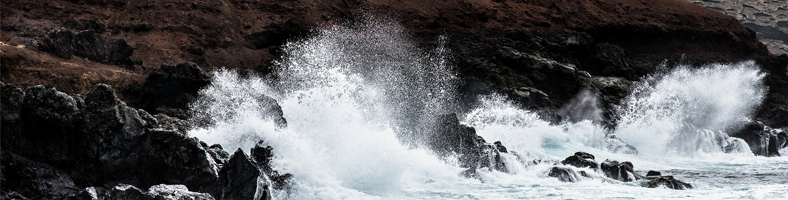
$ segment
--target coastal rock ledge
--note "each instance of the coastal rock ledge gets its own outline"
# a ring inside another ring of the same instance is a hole
[[[109,85],[97,84],[85,95],[68,95],[55,89],[38,86],[29,87],[24,91],[11,85],[0,82],[0,107],[2,111],[2,182],[2,199],[250,199],[271,199],[272,190],[287,188],[290,175],[273,171],[269,165],[273,153],[271,148],[261,144],[249,151],[257,153],[250,157],[239,149],[231,156],[218,145],[208,145],[186,134],[190,122],[162,114],[150,115],[146,111],[129,107],[117,98],[115,92]]]

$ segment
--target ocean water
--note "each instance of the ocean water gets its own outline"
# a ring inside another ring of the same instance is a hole
[[[501,95],[480,96],[475,109],[458,114],[462,123],[476,128],[477,133],[489,142],[500,141],[519,156],[503,156],[510,173],[480,170],[479,178],[465,178],[454,158],[442,159],[421,146],[418,132],[429,125],[424,122],[438,114],[458,112],[456,88],[459,80],[444,48],[424,49],[415,46],[403,28],[387,19],[367,16],[353,22],[318,27],[310,37],[289,42],[285,47],[283,57],[276,62],[275,77],[242,76],[231,70],[214,71],[212,85],[200,91],[200,99],[191,106],[196,118],[211,119],[188,133],[208,143],[219,143],[229,152],[239,148],[247,151],[261,139],[274,148],[273,169],[294,174],[291,191],[275,191],[275,199],[669,199],[680,198],[703,199],[784,199],[788,194],[788,157],[766,158],[752,155],[746,145],[733,153],[725,153],[721,150],[733,140],[724,132],[744,123],[769,90],[762,85],[763,74],[753,62],[713,65],[698,67],[680,66],[654,74],[637,83],[633,92],[616,111],[622,120],[615,130],[607,130],[590,120],[599,119],[598,112],[582,112],[586,120],[553,124],[543,121],[533,112],[519,108]],[[546,175],[553,164],[533,164],[535,160],[561,160],[577,151],[584,151],[595,155],[598,162],[607,159],[632,162],[638,173],[655,170],[692,184],[696,188],[682,191],[663,188],[644,188],[639,181],[625,183],[594,174],[575,183],[565,183]],[[277,99],[288,122],[288,127],[276,127],[266,112],[263,95]],[[638,149],[637,155],[610,151],[605,136],[612,134]],[[595,108],[598,101],[592,93],[583,92],[566,108]],[[440,42],[451,42],[444,38],[435,38]]]

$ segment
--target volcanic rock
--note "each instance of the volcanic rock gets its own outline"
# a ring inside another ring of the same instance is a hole
[[[24,198],[37,199],[62,199],[67,197],[78,189],[68,174],[56,168],[46,164],[29,160],[9,152],[5,151],[2,154],[2,165],[0,177],[3,184],[2,193],[8,193],[11,191],[18,192],[25,195]],[[10,199],[17,199],[12,197],[7,197]]]
[[[122,39],[112,40],[105,39],[97,33],[91,30],[82,31],[75,33],[67,29],[58,29],[49,33],[48,37],[44,39],[39,49],[53,53],[62,58],[69,59],[73,56],[83,57],[91,60],[103,63],[121,65],[132,65],[133,63],[129,58],[135,50]]]
[[[626,182],[634,181],[636,178],[629,174],[634,174],[633,165],[632,163],[627,161],[619,163],[620,162],[615,161],[606,160],[600,164],[600,169],[606,176],[619,181]]]
[[[437,116],[436,126],[432,135],[427,138],[428,145],[431,149],[440,155],[445,156],[454,154],[459,155],[459,162],[461,167],[468,168],[466,172],[466,176],[474,176],[476,168],[486,168],[490,170],[496,170],[504,172],[508,171],[505,164],[502,159],[501,154],[505,154],[501,149],[505,150],[502,144],[488,144],[482,137],[477,135],[474,128],[460,124],[456,114],[452,113]]]
[[[239,147],[230,158],[225,166],[220,172],[220,183],[221,192],[218,196],[219,199],[235,200],[236,199],[249,199],[256,196],[255,195],[258,191],[258,183],[261,172],[244,152]],[[263,196],[263,199],[271,199],[270,182],[261,188]]]
[[[3,180],[15,180],[8,182],[4,181],[3,194],[10,198],[45,198],[100,199],[104,196],[113,199],[131,199],[178,198],[185,197],[210,200],[211,195],[188,192],[187,187],[195,191],[210,193],[218,197],[223,195],[250,198],[256,194],[270,194],[269,183],[259,186],[257,177],[261,174],[256,164],[242,153],[231,157],[217,145],[210,146],[186,135],[187,121],[158,114],[154,117],[144,111],[131,108],[118,99],[114,91],[110,86],[102,84],[97,85],[85,95],[69,96],[52,88],[47,89],[42,86],[29,87],[24,93],[10,85],[2,84],[0,98],[2,104]],[[279,182],[277,189],[285,188],[290,174],[280,175],[268,166],[272,179]],[[99,186],[114,185],[119,183],[133,184],[105,190]],[[133,186],[147,187],[152,186],[146,193]],[[155,186],[159,184],[178,184],[183,186]]]
[[[673,176],[660,176],[657,178],[652,179],[645,183],[645,186],[649,188],[654,188],[662,186],[672,189],[679,190],[691,189],[693,188],[691,184],[680,181],[673,178]]]
[[[780,156],[778,147],[783,146],[777,144],[781,142],[778,138],[779,130],[774,129],[760,122],[749,122],[739,131],[731,133],[731,136],[743,139],[749,146],[752,151],[755,155],[771,157],[776,156]]]
[[[598,164],[594,161],[595,157],[591,154],[584,152],[577,152],[573,155],[568,157],[562,161],[561,162],[561,163],[567,165],[571,165],[580,168],[590,168],[594,169],[598,168]]]
[[[132,105],[142,108],[151,113],[162,113],[167,115],[184,119],[189,118],[188,109],[189,103],[195,100],[198,95],[198,91],[209,84],[211,80],[210,75],[206,74],[198,65],[183,63],[173,66],[165,65],[154,71],[148,76],[142,84],[124,91],[124,95],[132,97],[130,101]]]
[[[258,190],[265,189],[267,193],[265,194],[271,194],[267,185],[272,185],[274,190],[289,190],[291,183],[292,174],[286,173],[282,174],[275,170],[273,170],[270,162],[273,157],[273,148],[267,145],[263,145],[264,141],[259,141],[257,145],[251,149],[251,157],[257,167],[261,169],[263,173],[260,177],[265,177],[271,181],[268,184],[269,180],[264,180],[266,187],[258,186]]]

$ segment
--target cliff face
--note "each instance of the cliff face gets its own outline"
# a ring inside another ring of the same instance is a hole
[[[689,63],[728,62],[769,57],[768,50],[757,39],[754,32],[741,25],[733,18],[695,4],[679,0],[651,0],[629,1],[621,0],[573,1],[534,0],[528,1],[451,1],[403,2],[387,0],[375,1],[347,1],[329,0],[305,2],[297,1],[189,1],[181,0],[169,1],[153,0],[141,1],[101,0],[42,0],[20,1],[2,0],[3,7],[1,44],[3,81],[23,88],[38,84],[58,88],[69,93],[85,93],[95,83],[110,83],[119,89],[121,98],[138,108],[139,88],[146,76],[162,65],[174,66],[180,63],[193,63],[208,69],[223,67],[270,73],[271,61],[279,57],[281,44],[309,35],[310,29],[331,23],[340,23],[366,14],[385,16],[398,22],[409,31],[418,45],[427,47],[436,45],[438,36],[446,36],[453,63],[466,81],[465,93],[472,94],[496,91],[517,95],[530,88],[542,92],[551,100],[543,103],[536,97],[524,97],[528,106],[553,108],[564,103],[582,89],[597,86],[591,77],[621,77],[631,81],[651,72],[662,61]],[[611,103],[626,94],[625,88],[611,89],[598,88]],[[547,70],[531,66],[557,62],[565,71]]]
[[[716,0],[687,0],[689,1],[729,15],[737,19],[745,26],[757,32],[757,37],[767,46],[769,50],[775,54],[788,54],[788,2],[784,1],[756,0],[749,0],[745,1],[739,0],[728,0],[724,1]]]
[[[645,56],[658,58],[743,59],[766,54],[766,50],[755,38],[753,33],[728,16],[679,0],[641,1],[608,0],[596,1],[432,1],[428,3],[385,1],[344,1],[328,0],[306,3],[298,1],[235,1],[231,0],[213,1],[168,1],[152,0],[131,2],[118,0],[96,1],[92,0],[52,1],[39,0],[23,1],[3,0],[2,36],[0,40],[7,46],[23,45],[34,52],[47,51],[45,40],[57,29],[64,28],[75,32],[88,30],[107,40],[120,39],[134,49],[126,70],[130,74],[146,74],[145,69],[190,62],[209,68],[220,67],[252,69],[265,72],[271,60],[276,58],[278,46],[295,37],[306,35],[311,28],[327,23],[344,20],[365,10],[369,13],[387,15],[399,21],[419,39],[432,42],[437,35],[453,35],[484,38],[518,38],[514,35],[570,33],[586,32],[596,42],[608,42],[621,46],[632,56]],[[28,68],[19,69],[10,63],[3,68],[10,70],[3,75],[4,79],[19,78],[22,74],[42,71]],[[83,56],[78,58],[58,61],[81,66],[90,72],[107,67],[91,62],[83,63]],[[27,75],[26,80],[46,80],[44,75]],[[89,86],[76,88],[70,92],[86,92]],[[11,82],[28,87],[22,80]],[[6,56],[4,60],[18,60]],[[50,83],[55,86],[61,83]]]

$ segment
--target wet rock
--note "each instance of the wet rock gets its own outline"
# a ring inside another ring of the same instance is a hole
[[[661,176],[661,173],[659,171],[655,171],[651,170],[647,172],[646,176],[649,177],[657,177]]]
[[[598,164],[594,161],[595,157],[591,154],[584,152],[576,152],[575,154],[566,158],[565,160],[561,161],[561,163],[567,165],[571,165],[580,168],[590,168],[594,169],[598,168]]]
[[[780,156],[779,152],[778,143],[779,143],[777,135],[779,131],[768,126],[760,122],[750,122],[745,125],[740,131],[734,132],[730,136],[743,139],[749,146],[754,155],[771,157],[776,156]]]
[[[726,139],[725,140],[722,146],[723,146],[723,152],[728,153],[737,153],[750,152],[751,150],[747,148],[745,148],[749,145],[743,140],[739,138],[734,137],[730,137]]]
[[[466,173],[467,176],[474,176],[476,168],[487,168],[490,170],[496,170],[506,172],[507,170],[501,156],[502,153],[497,145],[487,143],[482,137],[477,135],[474,128],[460,124],[456,114],[452,113],[438,116],[436,122],[436,128],[433,134],[427,138],[429,147],[440,155],[445,156],[454,154],[459,155],[459,160],[460,166],[469,169]]]
[[[509,153],[506,147],[502,145],[501,141],[497,141],[495,142],[494,143],[494,144],[497,150],[502,153]]]
[[[693,188],[691,184],[680,181],[673,178],[673,176],[659,176],[658,178],[654,178],[649,180],[650,181],[645,182],[645,187],[652,188],[661,187],[663,186],[671,189],[680,190],[691,189]]]
[[[221,199],[231,200],[238,199],[252,199],[256,195],[258,183],[258,177],[261,176],[261,172],[244,152],[239,147],[230,158],[225,166],[220,172],[220,179],[221,195],[217,196]],[[263,199],[271,199],[271,194],[269,189],[270,183],[264,186],[263,190],[266,197]]]
[[[569,167],[563,166],[555,166],[549,171],[548,176],[557,178],[561,181],[566,182],[578,182],[580,179],[577,172],[573,169]]]
[[[209,146],[203,142],[201,142],[201,144],[211,156],[216,163],[221,169],[227,162],[227,161],[230,157],[230,156],[227,152],[223,150],[222,146],[220,144],[216,144]]]
[[[263,141],[259,141],[257,145],[251,149],[251,156],[255,163],[263,172],[266,177],[271,180],[269,181],[272,183],[267,185],[272,185],[274,190],[290,190],[292,174],[287,173],[281,174],[277,171],[273,170],[270,162],[273,157],[273,148],[269,146],[263,145]],[[257,189],[261,189],[260,185]]]
[[[76,33],[64,28],[52,30],[42,42],[39,48],[43,51],[51,52],[62,58],[69,59],[73,56],[77,56],[86,58],[95,61],[108,64],[127,65],[132,65],[133,63],[129,58],[135,50],[122,39],[114,40],[110,40],[103,37],[99,34],[92,30],[80,31]]]
[[[606,160],[600,164],[600,169],[606,176],[619,181],[626,182],[634,181],[635,177],[629,174],[634,174],[633,165],[631,162],[622,162]]]

